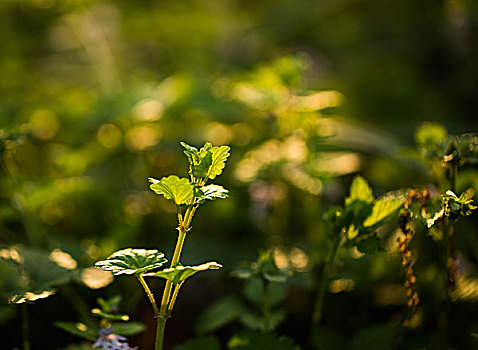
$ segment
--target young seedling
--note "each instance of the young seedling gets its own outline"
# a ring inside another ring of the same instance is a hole
[[[109,256],[106,260],[97,262],[96,266],[108,271],[112,271],[114,275],[134,275],[139,281],[148,297],[157,318],[157,328],[155,346],[156,350],[163,349],[164,335],[166,323],[172,312],[180,289],[187,278],[198,272],[223,267],[218,263],[213,261],[194,266],[184,266],[180,263],[180,259],[185,239],[190,230],[193,218],[199,206],[209,200],[224,199],[228,197],[228,190],[216,184],[206,185],[208,181],[214,179],[221,174],[229,155],[230,147],[226,146],[215,147],[207,142],[200,150],[185,143],[181,142],[189,163],[189,179],[172,175],[159,179],[149,178],[151,190],[167,199],[172,201],[176,207],[178,220],[178,235],[176,244],[169,268],[158,271],[152,271],[162,267],[166,261],[164,254],[156,250],[136,249],[129,248],[118,251]],[[157,277],[167,279],[159,307],[144,277]]]

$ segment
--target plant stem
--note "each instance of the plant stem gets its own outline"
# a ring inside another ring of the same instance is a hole
[[[157,319],[157,327],[155,345],[155,350],[161,350],[163,349],[164,335],[166,323],[166,319],[165,317],[159,316]]]
[[[174,305],[176,301],[179,290],[183,283],[183,282],[181,283],[176,285],[172,296],[169,305],[168,310],[168,314],[170,314],[172,312]]]
[[[322,266],[319,272],[318,280],[318,286],[313,314],[313,323],[318,324],[322,318],[323,306],[323,301],[325,294],[327,283],[329,279],[331,270],[335,264],[336,259],[339,246],[342,241],[342,233],[338,233],[331,253],[328,259]]]
[[[177,295],[179,288],[177,287],[173,294],[172,298],[170,303],[171,292],[173,284],[171,281],[167,280],[165,286],[161,302],[157,325],[157,332],[156,337],[155,350],[163,350],[164,335],[167,318],[172,311]],[[183,217],[178,209],[179,232],[170,267],[174,268],[179,261],[183,247],[184,242],[193,216],[197,208],[194,204],[194,199],[192,199],[187,208],[183,219]]]
[[[270,329],[270,312],[271,314],[269,299],[269,283],[270,282],[265,279],[263,279],[263,324],[264,332],[268,332]]]
[[[146,293],[153,308],[155,316],[158,316],[159,312],[157,307],[156,302],[152,293],[149,287],[145,281],[142,275],[143,274],[137,274],[136,276]]]
[[[31,346],[29,336],[29,328],[28,313],[27,304],[23,302],[22,309],[22,322],[23,342],[23,350],[30,350]]]

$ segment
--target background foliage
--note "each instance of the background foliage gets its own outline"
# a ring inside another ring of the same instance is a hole
[[[334,205],[343,205],[353,174],[360,173],[371,183],[376,197],[401,188],[426,185],[446,190],[439,166],[430,166],[414,143],[415,130],[426,121],[442,122],[452,135],[476,131],[478,64],[478,8],[476,2],[463,0],[430,1],[330,0],[193,1],[57,0],[4,0],[0,2],[0,244],[4,247],[0,264],[0,291],[4,296],[21,293],[56,293],[30,306],[31,340],[40,348],[64,348],[79,341],[53,325],[55,321],[93,321],[89,311],[98,296],[109,298],[122,293],[122,309],[148,326],[146,332],[132,338],[132,343],[148,350],[152,338],[151,313],[136,283],[91,270],[93,263],[124,247],[158,249],[171,254],[176,235],[175,208],[149,190],[148,177],[160,178],[175,173],[187,177],[188,169],[179,141],[198,146],[208,142],[231,145],[231,156],[218,183],[229,189],[229,200],[213,202],[200,209],[184,254],[184,265],[213,259],[225,266],[221,271],[197,277],[182,291],[166,342],[171,347],[182,344],[181,349],[222,347],[243,328],[261,329],[254,312],[261,286],[254,282],[237,280],[230,273],[244,261],[255,261],[260,249],[273,248],[278,262],[295,272],[286,284],[274,287],[273,318],[279,332],[304,348],[388,348],[406,304],[399,256],[393,248],[396,225],[385,230],[382,242],[386,252],[370,255],[344,253],[327,295],[321,328],[309,330],[308,293],[314,282],[314,268],[322,264],[331,248],[330,233],[323,214]],[[478,245],[475,216],[457,222],[456,244],[468,285],[451,303],[438,280],[440,250],[431,238],[418,232],[411,248],[418,254],[417,275],[421,297],[420,317],[405,339],[409,347],[470,348],[477,343],[470,335],[478,330],[476,317]],[[0,306],[1,333],[5,348],[21,347],[20,309],[4,300]],[[62,272],[54,276],[38,272],[38,282],[27,285],[9,261],[15,261],[17,251],[26,260],[52,262]],[[468,165],[457,180],[458,193],[478,185],[477,169]],[[246,339],[262,338],[255,333],[248,333]],[[229,347],[243,349],[240,340]],[[435,125],[438,138],[444,130]],[[159,291],[162,285],[159,281],[152,288]],[[418,146],[424,140],[418,133]]]

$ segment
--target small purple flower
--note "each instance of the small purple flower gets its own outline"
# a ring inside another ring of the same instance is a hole
[[[99,337],[97,341],[93,345],[94,348],[100,347],[104,350],[134,350],[138,349],[137,347],[131,348],[127,342],[125,337],[118,335],[112,333],[112,328],[104,328],[99,330]]]

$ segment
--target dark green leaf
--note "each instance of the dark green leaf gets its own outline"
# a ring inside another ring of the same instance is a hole
[[[153,269],[159,268],[168,260],[164,258],[163,253],[156,250],[136,249],[127,248],[116,252],[112,254],[105,260],[100,261],[95,264],[95,266],[106,271],[111,271],[114,275],[127,274],[140,274]]]
[[[235,320],[243,313],[247,310],[246,308],[240,300],[232,296],[221,299],[208,307],[204,313],[198,318],[196,325],[196,329],[198,333],[212,332]]]
[[[359,251],[363,253],[368,254],[376,253],[380,248],[381,242],[379,237],[375,235],[373,235],[369,237],[364,239],[361,239],[356,242],[356,246]]]
[[[83,338],[90,341],[95,341],[98,336],[98,330],[89,327],[82,323],[76,322],[78,323],[72,322],[58,321],[53,323],[55,326],[60,328],[69,333]]]
[[[143,332],[146,330],[146,326],[143,323],[131,321],[130,322],[120,323],[113,323],[112,325],[113,331],[111,331],[115,334],[117,334],[125,336],[129,336],[138,334]]]

